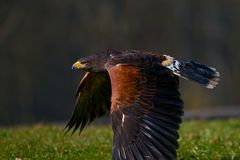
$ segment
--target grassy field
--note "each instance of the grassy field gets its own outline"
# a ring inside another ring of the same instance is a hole
[[[92,160],[98,160],[111,159],[111,154],[112,132],[110,126],[91,126],[86,128],[81,135],[75,134],[72,136],[68,133],[65,137],[63,128],[55,126],[43,125],[42,124],[29,127],[3,128],[0,128],[0,160],[13,160],[19,158],[25,160],[34,160],[47,159],[51,160],[55,159],[70,160],[78,159],[83,160],[87,159]],[[180,147],[178,151],[178,159],[192,159],[196,160],[213,159],[217,160],[218,159],[226,160],[233,159],[240,160],[240,119],[232,119],[230,120],[199,121],[186,121],[181,125],[180,136]]]

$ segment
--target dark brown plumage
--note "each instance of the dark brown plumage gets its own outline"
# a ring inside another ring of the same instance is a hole
[[[83,128],[97,117],[101,116],[110,110],[111,119],[114,135],[112,151],[112,157],[114,160],[133,159],[139,160],[144,159],[175,159],[178,146],[178,131],[183,113],[183,102],[180,97],[178,89],[178,76],[191,80],[209,88],[213,88],[217,85],[219,78],[219,74],[215,69],[195,62],[190,61],[177,60],[172,57],[151,52],[132,50],[106,50],[106,51],[84,58],[82,58],[73,65],[73,69],[83,69],[87,72],[80,83],[76,94],[77,98],[76,106],[72,117],[67,125],[68,131],[72,128],[74,133],[79,127],[81,132]]]

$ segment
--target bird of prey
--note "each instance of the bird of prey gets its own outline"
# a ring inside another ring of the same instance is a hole
[[[216,69],[193,61],[188,61],[177,59],[168,55],[162,55],[155,52],[134,50],[112,50],[108,49],[99,53],[82,58],[73,64],[72,68],[87,71],[82,79],[76,93],[76,105],[72,116],[66,127],[68,131],[73,128],[73,134],[79,127],[80,133],[86,125],[90,123],[96,118],[101,116],[110,111],[111,122],[114,135],[113,139],[112,156],[112,160],[129,160],[176,159],[176,151],[178,147],[178,140],[179,136],[178,131],[183,113],[183,102],[180,96],[179,89],[179,83],[178,76],[192,81],[211,89],[215,87],[218,83],[220,76]]]

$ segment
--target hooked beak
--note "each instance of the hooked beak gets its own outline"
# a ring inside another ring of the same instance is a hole
[[[82,63],[78,61],[76,62],[72,65],[72,70],[75,70],[85,68],[85,64],[82,64]]]

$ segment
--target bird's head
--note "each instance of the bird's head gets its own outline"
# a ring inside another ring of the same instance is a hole
[[[98,72],[105,71],[105,67],[104,66],[109,59],[110,57],[111,52],[110,50],[106,50],[106,51],[85,57],[81,58],[76,62],[73,64],[72,69],[75,70],[83,70],[91,72]]]

